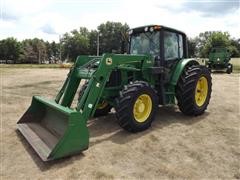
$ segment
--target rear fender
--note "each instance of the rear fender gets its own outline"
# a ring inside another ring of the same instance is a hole
[[[170,80],[170,84],[175,86],[177,84],[178,80],[186,66],[191,65],[199,65],[199,62],[194,59],[183,59],[179,61],[175,67],[175,68],[172,73],[171,76]]]

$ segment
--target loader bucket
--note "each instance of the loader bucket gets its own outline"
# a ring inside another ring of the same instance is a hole
[[[31,105],[21,118],[17,123],[17,127],[18,129],[26,139],[41,158],[44,161],[55,159],[74,154],[87,149],[89,142],[89,135],[88,130],[86,126],[86,121],[80,112],[71,109],[60,105],[53,101],[45,100],[42,97],[34,96],[33,97]]]

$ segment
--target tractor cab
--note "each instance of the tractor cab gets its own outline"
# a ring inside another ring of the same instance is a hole
[[[174,29],[163,26],[157,25],[148,25],[150,26],[145,26],[136,28],[129,30],[130,39],[129,54],[137,55],[140,54],[148,54],[152,55],[155,59],[158,66],[167,66],[167,65],[187,57],[187,44],[186,37],[185,33],[182,32]]]
[[[176,66],[180,60],[187,58],[187,42],[185,33],[168,27],[157,25],[150,25],[136,28],[129,30],[130,39],[129,54],[134,55],[151,55],[154,59],[154,65],[151,69],[151,72],[156,75],[157,75],[158,81],[156,88],[158,92],[159,100],[160,104],[165,104],[166,102],[173,101],[163,95],[166,90],[166,86],[171,78],[171,73],[167,73],[172,71]]]

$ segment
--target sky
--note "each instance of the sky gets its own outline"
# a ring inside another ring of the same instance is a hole
[[[127,23],[132,28],[145,25],[154,24],[164,25],[170,27],[183,31],[190,37],[196,37],[200,32],[209,31],[228,31],[233,38],[240,38],[240,0],[144,0],[146,1],[136,0],[0,0],[0,40],[9,37],[14,37],[20,40],[35,37],[50,41],[58,41],[60,36],[66,32],[86,26],[89,30],[96,29],[99,24],[109,21]]]

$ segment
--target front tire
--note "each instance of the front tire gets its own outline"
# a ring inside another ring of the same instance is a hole
[[[176,89],[176,96],[178,103],[179,108],[183,114],[188,115],[199,115],[203,114],[205,110],[206,110],[210,100],[212,89],[212,81],[211,77],[210,72],[205,66],[195,65],[196,66],[191,66],[186,68],[183,72],[179,79]]]
[[[158,105],[158,97],[156,94],[155,90],[149,86],[149,84],[143,81],[137,81],[132,84],[127,85],[125,89],[120,92],[120,96],[116,99],[116,108],[115,106],[118,124],[124,129],[131,132],[137,132],[142,131],[150,127],[152,122],[154,119],[155,115]]]

